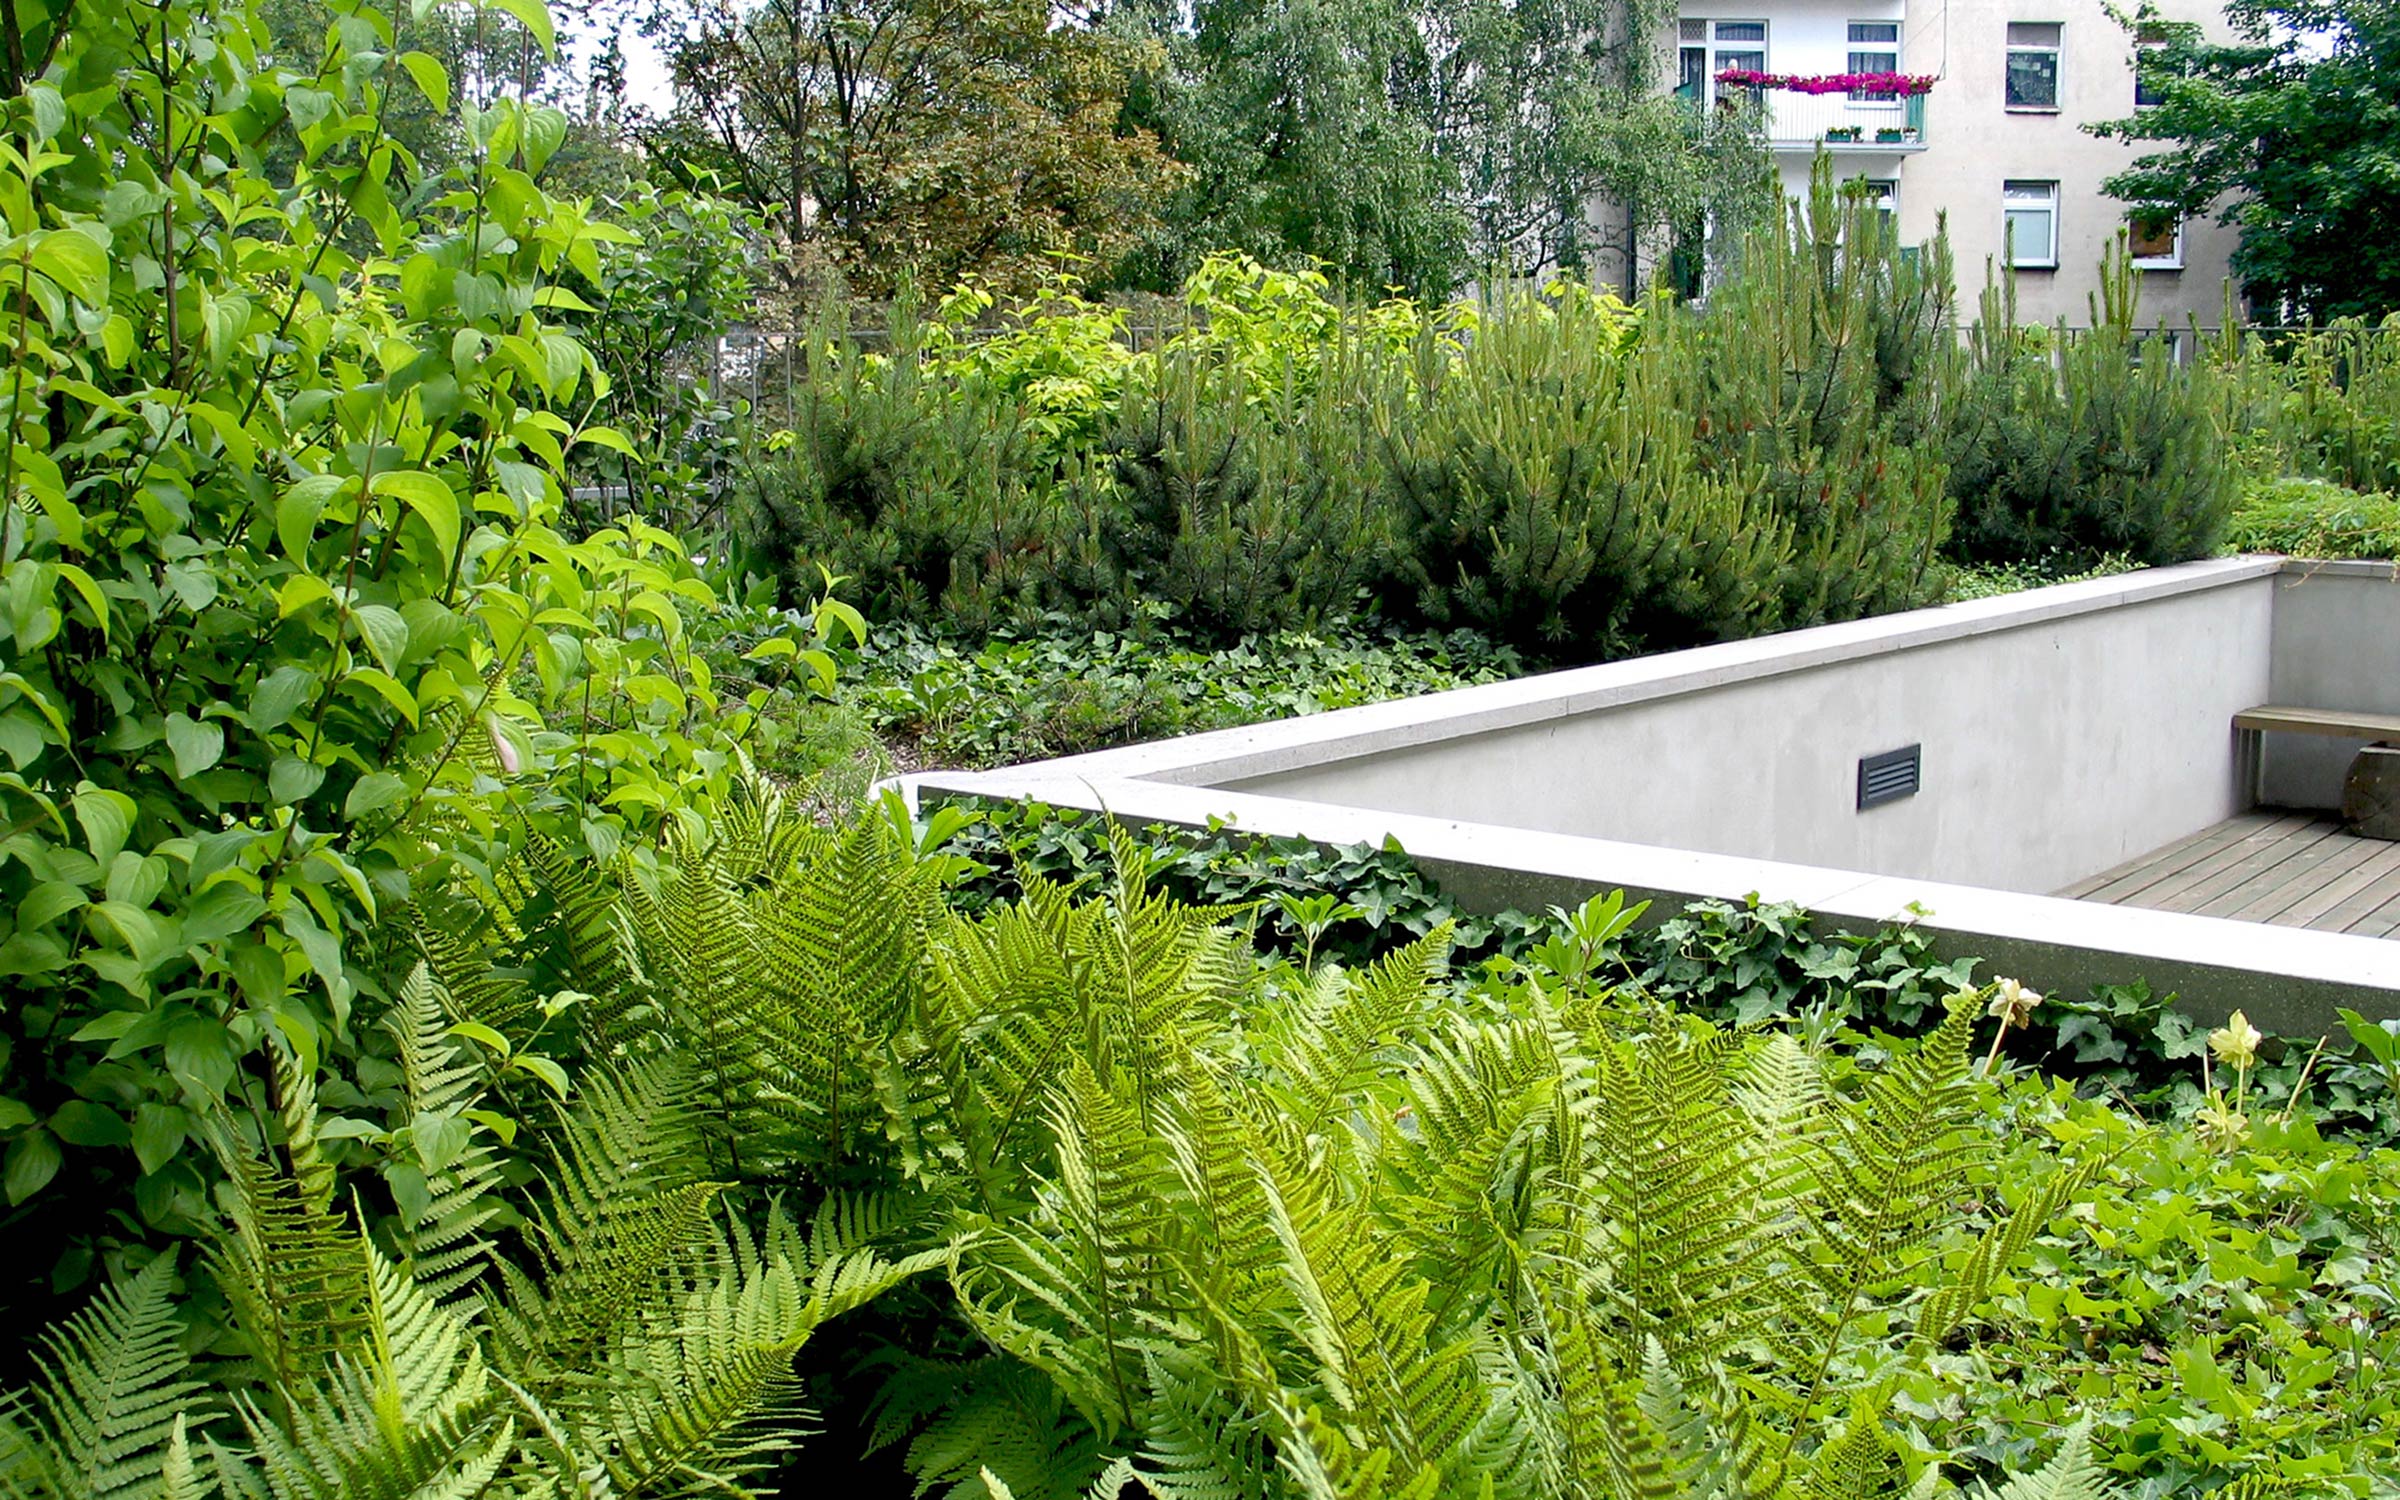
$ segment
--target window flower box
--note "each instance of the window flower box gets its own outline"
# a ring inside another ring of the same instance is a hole
[[[1862,138],[1863,128],[1859,126],[1842,126],[1825,129],[1823,139],[1829,143],[1859,142]]]

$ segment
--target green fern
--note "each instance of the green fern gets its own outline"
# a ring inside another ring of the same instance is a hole
[[[501,1158],[488,1142],[470,1137],[468,1144],[428,1171],[422,1153],[410,1167],[413,1192],[399,1191],[402,1213],[399,1234],[410,1275],[438,1300],[448,1300],[477,1285],[489,1269],[492,1247],[483,1230],[501,1213]],[[397,1005],[385,1023],[398,1041],[412,1133],[436,1122],[460,1122],[480,1098],[482,1072],[449,1035],[448,995],[420,963],[401,986]]]
[[[0,1484],[12,1495],[70,1500],[138,1500],[198,1491],[186,1437],[187,1422],[207,1420],[217,1403],[180,1346],[183,1330],[172,1302],[177,1273],[172,1257],[160,1256],[48,1335],[34,1363],[40,1379],[31,1391],[12,1393],[0,1410]]]
[[[1978,1491],[1983,1500],[2112,1500],[2121,1492],[2100,1465],[2091,1445],[2092,1418],[2088,1414],[2069,1427],[2058,1452],[2038,1471],[2018,1475],[1996,1491],[1985,1487]]]
[[[208,1259],[253,1353],[276,1388],[289,1392],[363,1333],[368,1294],[351,1235],[333,1209],[334,1177],[317,1148],[314,1078],[288,1049],[273,1048],[281,1142],[255,1145],[244,1138],[233,1115],[222,1111],[210,1123],[209,1138],[229,1181],[228,1230],[211,1248]]]

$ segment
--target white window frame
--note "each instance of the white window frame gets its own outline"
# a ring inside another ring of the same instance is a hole
[[[1845,72],[1879,71],[1848,65],[1851,58],[1863,51],[1886,55],[1891,59],[1890,67],[1880,71],[1899,72],[1902,55],[1901,22],[1889,19],[1854,19],[1846,22]],[[1900,110],[1903,99],[1896,93],[1877,93],[1853,91],[1845,96],[1853,108]],[[1854,34],[1860,26],[1887,27],[1893,32],[1888,44],[1882,41],[1862,41]]]
[[[2184,221],[2179,215],[2175,222],[2171,251],[2165,255],[2148,256],[2136,254],[2131,255],[2130,262],[2134,268],[2142,270],[2182,270],[2184,263]]]
[[[1708,22],[1709,77],[1712,81],[1729,66],[1722,60],[1726,51],[1757,55],[1759,62],[1758,72],[1771,71],[1771,50],[1772,27],[1765,18],[1732,17],[1728,18],[1710,18]],[[1726,26],[1756,26],[1763,32],[1759,40],[1726,42],[1718,36],[1719,29]]]
[[[2064,22],[2006,22],[2011,27],[2020,25],[2049,27],[2056,29],[2058,41],[2047,45],[2006,41],[2004,49],[2003,102],[2006,112],[2050,115],[2061,113],[2065,91],[2063,60],[2065,27]],[[2038,54],[2050,57],[2053,99],[2048,105],[2011,103],[2007,97],[2007,64],[2020,54]]]
[[[2057,180],[2012,180],[2003,183],[2002,222],[2004,247],[2009,266],[2017,270],[2055,270],[2059,266],[2061,185]],[[2050,230],[2045,258],[2028,258],[2026,247],[2014,243],[2009,220],[2010,213],[2019,209],[2048,211]]]

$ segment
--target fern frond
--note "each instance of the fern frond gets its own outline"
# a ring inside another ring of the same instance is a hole
[[[1855,1393],[1848,1418],[1839,1434],[1809,1455],[1799,1490],[1807,1500],[1876,1500],[1890,1493],[1895,1461],[1891,1440],[1882,1427],[1888,1392],[1869,1390]]]
[[[489,1266],[491,1246],[482,1231],[501,1212],[499,1155],[480,1140],[472,1140],[451,1160],[423,1175],[422,1197],[401,1192],[400,1237],[410,1275],[437,1301],[458,1296],[480,1280]],[[446,1033],[449,1018],[445,992],[420,962],[400,987],[398,1003],[385,1023],[398,1040],[411,1121],[458,1117],[480,1097],[480,1071]]]
[[[2000,1276],[2030,1248],[2035,1238],[2082,1196],[2094,1174],[2089,1166],[2060,1167],[2028,1194],[2006,1218],[1983,1235],[1963,1265],[1948,1274],[1919,1309],[1915,1336],[1928,1343],[1938,1343],[1950,1337],[1990,1295]]]
[[[185,1415],[205,1420],[214,1404],[207,1385],[192,1378],[191,1362],[180,1346],[182,1327],[174,1312],[175,1265],[172,1256],[159,1255],[126,1283],[112,1285],[43,1339],[44,1352],[35,1357],[36,1382],[30,1390],[12,1393],[0,1415],[0,1485],[10,1493],[73,1500],[143,1500],[166,1492],[170,1469],[182,1474],[183,1493],[197,1493],[185,1441]]]
[[[1371,1219],[1353,1205],[1337,1203],[1322,1178],[1295,1171],[1271,1153],[1258,1160],[1271,1224],[1284,1251],[1282,1270],[1293,1301],[1293,1330],[1309,1357],[1309,1371],[1331,1410],[1321,1414],[1341,1425],[1347,1447],[1362,1454],[1388,1454],[1395,1483],[1414,1484],[1422,1471],[1436,1474],[1481,1421],[1485,1397],[1470,1344],[1464,1340],[1434,1341],[1427,1285],[1409,1274],[1405,1259],[1384,1253]],[[1280,1399],[1280,1392],[1260,1392],[1262,1401]]]
[[[1650,1339],[1638,1377],[1617,1364],[1612,1345],[1571,1302],[1552,1305],[1549,1322],[1558,1404],[1556,1422],[1572,1494],[1603,1500],[1747,1500],[1751,1491],[1737,1486],[1729,1448],[1688,1395],[1661,1343]]]
[[[365,1287],[351,1234],[331,1209],[332,1172],[316,1148],[314,1081],[284,1047],[273,1050],[276,1083],[281,1100],[282,1161],[270,1161],[243,1139],[233,1118],[222,1110],[209,1124],[208,1137],[230,1181],[229,1234],[220,1237],[209,1253],[209,1264],[235,1311],[236,1321],[273,1381],[286,1392],[298,1390],[364,1330]]]
[[[1597,1116],[1588,1134],[1593,1153],[1580,1179],[1588,1190],[1585,1275],[1607,1307],[1621,1366],[1640,1361],[1651,1338],[1657,1340],[1687,1379],[1783,1312],[1771,1270],[1794,1227],[1786,1216],[1761,1212],[1761,1203],[1775,1194],[1750,1120],[1732,1098],[1727,1072],[1735,1060],[1735,1038],[1709,1029],[1687,1029],[1634,1042],[1597,1036],[1591,1046]]]
[[[820,1217],[813,1236],[800,1230],[778,1209],[770,1212],[763,1238],[753,1237],[738,1217],[712,1227],[698,1243],[671,1255],[660,1274],[661,1294],[635,1302],[611,1327],[589,1378],[567,1386],[554,1406],[584,1452],[600,1453],[616,1493],[623,1496],[739,1492],[750,1477],[778,1463],[808,1429],[793,1358],[824,1321],[864,1304],[901,1281],[945,1263],[946,1248],[890,1261],[843,1243],[838,1226]]]
[[[595,1018],[604,1028],[618,1019],[625,1005],[644,991],[646,978],[635,958],[631,929],[618,903],[619,888],[610,870],[576,858],[553,838],[537,833],[529,837],[520,855],[532,897],[519,917],[527,923],[526,939],[549,939],[542,946],[551,961],[544,974],[558,988],[571,988],[593,997]]]
[[[1055,1142],[1056,1177],[1028,1221],[992,1230],[974,1255],[964,1260],[956,1284],[964,1307],[989,1340],[1051,1375],[1105,1439],[1135,1423],[1144,1352],[1164,1339],[1186,1340],[1197,1332],[1181,1317],[1184,1299],[1161,1253],[1162,1196],[1175,1185],[1157,1144],[1143,1131],[1133,1102],[1111,1091],[1079,1055],[1072,1058],[1047,1113]]]
[[[1529,1020],[1498,1028],[1455,1023],[1419,1047],[1407,1075],[1407,1103],[1379,1160],[1385,1176],[1376,1201],[1421,1277],[1437,1289],[1435,1311],[1444,1327],[1472,1323],[1523,1276],[1533,1247],[1559,1217],[1554,1192],[1571,1128],[1563,1128],[1557,1113],[1565,1083],[1561,1059],[1542,1024]]]
[[[1263,1500],[1280,1482],[1270,1452],[1268,1424],[1241,1405],[1225,1377],[1187,1349],[1153,1352],[1144,1375],[1152,1398],[1144,1413],[1142,1450],[1135,1458],[1114,1461],[1089,1491],[1096,1500],[1114,1500],[1126,1484],[1139,1484],[1142,1492],[1159,1500]]]
[[[411,1500],[417,1496],[474,1496],[488,1488],[514,1449],[515,1419],[499,1409],[499,1389],[485,1368],[474,1329],[462,1312],[436,1302],[360,1234],[349,1244],[365,1290],[359,1343],[332,1359],[304,1395],[292,1400],[289,1424],[276,1422],[254,1403],[244,1400],[239,1410],[267,1486],[275,1494],[383,1500]]]
[[[935,1413],[909,1443],[906,1461],[922,1492],[973,1500],[985,1492],[981,1475],[988,1471],[1025,1500],[1081,1500],[1105,1465],[1098,1436],[1062,1397],[1055,1383],[1012,1359],[985,1359],[961,1368],[929,1404]]]
[[[1281,1006],[1259,1039],[1258,1051],[1295,1126],[1302,1134],[1319,1133],[1331,1118],[1397,1064],[1394,1046],[1412,1025],[1422,1025],[1430,1009],[1431,987],[1445,971],[1453,930],[1447,922],[1433,932],[1399,948],[1355,974],[1330,964],[1321,966],[1299,1003]]]
[[[705,1236],[710,1206],[722,1185],[694,1180],[699,1158],[687,1076],[677,1061],[663,1057],[616,1071],[594,1067],[582,1077],[575,1109],[565,1118],[543,1200],[528,1217],[528,1236],[542,1275],[538,1285],[514,1269],[506,1269],[511,1295],[493,1308],[503,1370],[539,1394],[565,1373],[585,1367],[615,1324],[640,1314],[659,1293],[659,1276],[677,1251]]]
[[[1341,1425],[1317,1407],[1287,1412],[1285,1439],[1279,1448],[1279,1459],[1306,1500],[1431,1500],[1446,1494],[1440,1469],[1430,1463],[1411,1466],[1388,1448],[1354,1440]]]
[[[2091,1444],[2092,1418],[2086,1415],[2069,1428],[2058,1452],[2040,1470],[2016,1476],[1998,1490],[1981,1488],[1981,1500],[2112,1500],[2122,1492],[2101,1466]]]
[[[812,1156],[840,1161],[854,1136],[882,1132],[884,1107],[871,1066],[910,1017],[929,928],[936,922],[940,893],[933,866],[917,861],[914,849],[882,818],[865,818],[821,844],[758,912],[757,935],[762,1018],[756,1041],[776,1051],[784,1080],[814,1136]]]

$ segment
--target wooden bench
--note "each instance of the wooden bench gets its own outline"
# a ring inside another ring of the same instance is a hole
[[[2261,759],[2260,738],[2266,732],[2293,733],[2365,741],[2378,745],[2400,743],[2400,714],[2324,709],[2279,705],[2265,705],[2237,712],[2232,718],[2237,737],[2237,774],[2250,806],[2258,804]]]
[[[2400,740],[2400,715],[2271,705],[2242,710],[2232,717],[2235,730],[2248,732],[2286,732],[2375,741]]]

